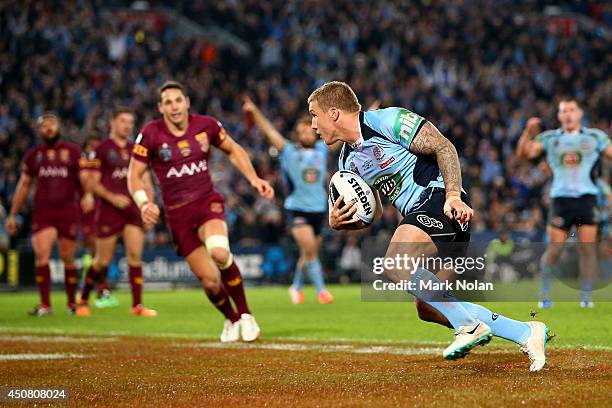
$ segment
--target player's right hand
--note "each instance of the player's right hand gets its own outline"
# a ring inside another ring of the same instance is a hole
[[[255,104],[249,96],[245,95],[242,98],[243,103],[242,110],[245,113],[253,113],[257,108]]]
[[[160,214],[160,210],[158,206],[154,203],[145,202],[140,209],[141,213],[141,217],[143,222],[143,226],[147,229],[156,224],[159,218]]]
[[[130,206],[131,202],[132,202],[131,198],[121,194],[114,194],[113,196],[112,203],[114,206],[120,209],[124,209]]]
[[[541,123],[541,119],[537,117],[532,117],[527,120],[526,128],[527,132],[531,135],[534,135],[540,132]]]
[[[12,236],[16,234],[18,228],[17,227],[16,217],[13,215],[8,215],[6,221],[6,227],[8,234]]]
[[[340,207],[340,205],[344,203],[344,196],[340,195],[337,199],[332,209],[329,214],[329,223],[331,228],[335,230],[349,230],[362,229],[365,225],[361,220],[352,218],[357,211],[357,207],[353,201]]]

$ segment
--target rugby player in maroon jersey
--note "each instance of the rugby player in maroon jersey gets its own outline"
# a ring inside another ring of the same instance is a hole
[[[228,135],[219,121],[211,116],[189,114],[190,102],[181,84],[174,81],[168,81],[159,90],[158,108],[163,118],[146,124],[136,139],[128,176],[129,190],[138,206],[145,226],[155,224],[158,220],[160,212],[156,204],[150,200],[144,188],[142,176],[150,165],[155,173],[160,185],[166,216],[178,253],[185,258],[192,271],[200,281],[210,301],[222,312],[226,319],[221,337],[221,342],[244,341],[255,341],[259,336],[260,330],[247,305],[241,274],[232,256],[229,245],[223,197],[214,189],[208,167],[210,149],[214,146],[226,154],[231,162],[260,194],[271,200],[275,194],[269,183],[258,177],[245,150]]]
[[[129,108],[122,107],[115,109],[111,122],[110,136],[97,147],[89,161],[91,169],[90,190],[101,199],[95,213],[96,237],[96,247],[94,260],[86,274],[77,311],[78,316],[89,317],[91,313],[88,302],[91,289],[104,276],[113,257],[119,235],[123,238],[129,269],[129,276],[132,292],[132,315],[152,317],[158,315],[155,310],[144,307],[142,303],[142,258],[145,236],[139,210],[131,198],[127,186],[127,171],[133,145],[128,139],[133,132],[134,124],[134,114]],[[143,184],[148,197],[153,197],[153,191],[149,173],[145,172],[143,176]],[[110,297],[109,292],[104,295]]]
[[[86,191],[87,176],[83,168],[86,162],[78,145],[61,140],[59,119],[54,113],[45,113],[38,120],[38,131],[44,142],[32,148],[26,153],[21,176],[13,198],[10,213],[7,219],[7,230],[12,236],[17,230],[16,216],[26,200],[33,181],[36,181],[32,219],[32,244],[35,254],[36,276],[41,302],[28,313],[34,316],[43,316],[51,314],[50,288],[51,284],[50,270],[48,264],[54,242],[58,240],[60,257],[64,264],[65,274],[65,287],[68,299],[68,311],[73,314],[76,309],[75,299],[78,281],[78,276],[75,264],[76,237],[80,216],[79,201],[82,191]],[[85,212],[93,210],[93,197],[88,193],[81,197],[81,207]]]

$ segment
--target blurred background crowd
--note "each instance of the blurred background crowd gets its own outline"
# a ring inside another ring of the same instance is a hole
[[[512,153],[528,117],[540,115],[546,128],[556,128],[557,99],[566,95],[575,96],[585,111],[585,125],[609,131],[612,91],[610,36],[612,6],[585,1],[557,2],[553,10],[546,1],[479,0],[456,2],[432,1],[270,0],[150,2],[148,11],[137,11],[120,1],[25,1],[0,3],[0,220],[5,216],[19,176],[20,162],[26,150],[37,142],[33,120],[45,110],[54,109],[63,119],[63,137],[83,145],[90,135],[106,136],[112,106],[127,105],[136,111],[138,127],[157,116],[155,89],[166,79],[175,79],[186,84],[194,112],[210,114],[220,119],[230,134],[250,152],[259,174],[273,183],[278,193],[276,204],[261,200],[221,154],[213,157],[212,173],[218,189],[225,195],[232,242],[246,246],[290,243],[281,213],[283,192],[277,157],[257,130],[250,127],[241,110],[241,95],[249,93],[282,133],[290,138],[294,121],[307,112],[306,98],[313,88],[334,78],[350,83],[365,107],[378,98],[382,107],[403,106],[428,118],[456,145],[462,162],[465,188],[469,190],[476,213],[472,231],[492,238],[501,230],[522,234],[533,240],[541,240],[546,220],[548,168],[542,163],[518,163]],[[385,237],[398,223],[397,211],[388,206],[381,221],[367,232],[325,235],[324,253],[346,255],[338,259],[348,271],[365,235]],[[215,26],[232,33],[250,52],[222,41],[185,34],[178,21],[167,17],[166,6],[205,28]],[[168,243],[168,235],[163,224],[148,237],[150,246]],[[13,245],[26,245],[29,234],[25,227]],[[575,13],[568,17],[548,15],[558,9]],[[4,229],[0,226],[0,246],[9,244]],[[336,168],[334,157],[330,157],[330,171]]]

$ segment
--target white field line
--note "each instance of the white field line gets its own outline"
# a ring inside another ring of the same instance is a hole
[[[20,335],[19,335],[0,335],[0,341],[20,342],[41,343],[73,343],[112,342],[117,340],[117,337],[93,337],[89,336],[85,337],[73,337],[64,335],[60,336],[55,335],[53,336]]]
[[[56,353],[52,354],[0,354],[0,361],[8,361],[31,360],[43,360],[62,359],[66,359],[85,358],[86,356],[81,354],[65,353]]]
[[[453,338],[449,337],[449,342],[439,341],[403,341],[375,338],[366,338],[354,339],[342,337],[332,338],[324,338],[316,336],[278,336],[268,339],[277,343],[259,342],[255,345],[264,345],[283,344],[278,342],[287,341],[304,342],[305,346],[322,347],[340,347],[349,346],[356,347],[361,344],[368,345],[363,347],[369,348],[371,343],[383,345],[379,347],[421,347],[434,349],[441,348],[433,346],[447,346]],[[62,329],[43,329],[35,327],[26,327],[16,328],[4,326],[0,326],[0,332],[12,337],[10,333],[37,334],[52,334],[62,337],[75,335],[79,342],[98,341],[116,341],[119,336],[140,337],[144,336],[125,331],[108,331],[103,335],[93,330],[85,331],[70,331]],[[187,346],[199,346],[226,347],[228,345],[209,341],[218,340],[218,336],[210,336],[185,333],[167,333],[150,333],[143,337],[197,340],[205,341],[202,343],[183,343]],[[560,344],[556,341],[552,341],[549,345],[549,349],[558,350],[566,350],[570,349],[579,350],[612,352],[612,346],[584,344]],[[500,344],[489,344],[482,350],[495,351],[514,351],[517,346],[509,342],[504,342]],[[238,343],[235,347],[248,346],[243,343]],[[51,336],[39,336],[38,338],[54,338]]]

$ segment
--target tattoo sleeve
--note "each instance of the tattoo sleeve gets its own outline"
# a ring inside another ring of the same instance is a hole
[[[426,122],[415,136],[411,144],[409,149],[412,153],[426,155],[434,155],[443,178],[446,192],[454,192],[461,193],[462,181],[461,168],[457,152],[453,144],[445,137],[440,132],[432,123]]]

